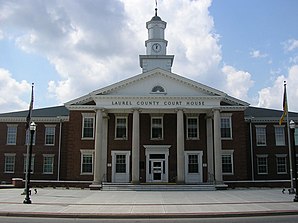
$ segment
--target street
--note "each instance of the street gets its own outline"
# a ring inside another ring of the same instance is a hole
[[[84,223],[127,223],[157,223],[161,222],[168,223],[192,223],[196,222],[213,223],[278,223],[282,222],[285,223],[297,223],[298,215],[289,215],[281,216],[268,216],[248,217],[214,218],[183,218],[179,219],[165,218],[158,219],[158,218],[147,219],[141,218],[143,219],[134,219],[136,218],[131,219],[127,218],[123,219],[93,219],[63,218],[48,218],[26,217],[0,217],[0,223],[38,223],[42,222],[47,223],[67,223],[71,222]]]

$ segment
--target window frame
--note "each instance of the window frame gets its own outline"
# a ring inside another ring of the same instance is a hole
[[[163,131],[164,133],[163,120],[163,116],[151,116],[151,120],[150,124],[151,132],[150,139],[153,140],[163,140],[164,136],[164,135]],[[157,129],[161,129],[161,136],[157,137],[153,137],[153,132],[154,128]],[[153,124],[153,120],[156,119],[162,120],[161,121],[161,123],[159,124]]]
[[[257,174],[260,175],[268,175],[269,172],[268,167],[268,155],[257,155],[257,161],[256,159],[257,163]],[[261,164],[262,166],[260,166],[259,159],[261,159],[261,158],[266,160],[266,164]],[[263,166],[267,169],[266,170],[265,172],[260,172],[260,167],[264,167]]]
[[[7,130],[6,145],[16,145],[17,143],[17,139],[18,125],[16,124],[8,124],[7,126]],[[11,132],[10,130],[15,130],[15,132]],[[12,141],[10,140],[13,139]]]
[[[200,173],[199,168],[199,153],[189,153],[185,154],[187,155],[187,173],[190,174],[198,174]],[[196,162],[194,162],[192,163],[190,158],[191,156],[196,157]],[[191,168],[189,167],[193,166],[196,170],[196,172],[192,171],[190,171]]]
[[[47,175],[51,175],[54,174],[54,169],[55,155],[53,154],[43,154],[43,174]],[[50,164],[51,168],[51,171],[48,172],[47,170],[47,172],[45,171],[46,165],[49,166]],[[45,163],[47,158],[51,158],[51,163],[48,164],[49,163]]]
[[[123,115],[116,115],[115,118],[115,139],[118,140],[127,140],[128,138],[128,117]],[[121,126],[124,130],[125,128],[125,135],[122,135],[121,137],[117,135],[117,131]],[[125,127],[120,124],[124,124],[122,123],[118,123],[117,120],[120,120],[121,119],[125,120]]]
[[[96,151],[92,150],[87,150],[83,149],[85,150],[81,150],[81,170],[80,174],[83,175],[93,175],[94,171],[94,152]],[[84,156],[91,156],[91,164],[89,163],[84,163]],[[91,172],[84,171],[84,164],[87,165],[91,165]]]
[[[47,146],[54,146],[55,144],[56,127],[56,125],[45,125],[45,138],[44,145]],[[52,143],[48,143],[47,141],[48,137],[51,137],[52,135],[52,141],[53,141]],[[48,131],[51,129],[53,129],[53,132],[50,131],[51,132],[46,132]],[[49,134],[49,133],[53,133],[54,134]]]
[[[199,138],[199,117],[197,116],[187,116],[186,119],[186,139],[189,140],[198,140]],[[196,136],[189,136],[191,131],[189,130],[194,129],[196,130]],[[189,123],[189,120],[193,120],[191,119],[196,120],[197,123],[195,124]],[[192,128],[190,127],[194,126],[197,128]]]
[[[285,129],[283,125],[281,126],[277,125],[279,126],[275,125],[274,127],[275,131],[275,145],[278,146],[284,146],[286,145],[285,140],[285,132],[284,128]],[[277,130],[282,130],[282,132],[278,132]],[[281,133],[283,134],[280,134]],[[281,139],[283,140],[280,140]]]
[[[16,157],[16,153],[5,153],[4,156],[4,173],[7,174],[14,174],[15,172],[15,167]],[[13,158],[12,160],[13,162],[8,163],[7,160],[9,158]],[[10,167],[11,165],[12,169],[8,168],[9,165]]]
[[[222,174],[225,175],[234,175],[234,150],[222,150]],[[230,165],[231,172],[224,172],[224,168],[223,166],[225,165]],[[224,163],[224,157],[229,157],[230,159],[230,163]]]
[[[126,159],[127,155],[128,154],[115,154],[115,173],[118,174],[122,174],[127,173],[127,162],[126,164],[127,157]],[[119,170],[118,168],[122,169],[120,170],[122,171],[117,171]],[[121,161],[123,162],[118,163],[118,161]],[[118,158],[122,158],[119,160],[118,159]],[[123,171],[123,167],[124,165],[124,169]]]
[[[283,174],[287,174],[288,172],[287,167],[288,169],[287,164],[287,154],[277,154],[275,155],[276,157],[276,170],[278,175]],[[283,158],[284,159],[284,163],[280,163],[278,162],[279,158]],[[284,169],[284,171],[279,171],[279,167],[281,167],[281,165]]]
[[[95,113],[82,113],[82,140],[93,140],[95,135]],[[90,127],[85,127],[85,119],[92,119],[92,128]],[[85,132],[86,129],[92,129],[92,136],[84,136],[86,135]]]
[[[222,140],[231,140],[233,139],[232,128],[232,114],[230,113],[221,113],[220,120],[221,137]],[[228,123],[229,127],[230,128],[223,128],[223,120],[226,119],[229,121],[225,123]],[[229,136],[225,137],[223,137],[223,130],[226,129],[228,130],[225,130],[229,132]]]
[[[255,131],[256,139],[256,146],[261,147],[267,146],[267,136],[266,125],[256,125],[255,127],[256,133]],[[265,131],[264,132],[260,132],[257,130],[261,130],[261,129]],[[262,137],[264,137],[264,140],[258,140]],[[263,143],[260,143],[262,144],[258,143],[262,141],[264,141],[264,145]],[[263,134],[260,134],[261,133]]]

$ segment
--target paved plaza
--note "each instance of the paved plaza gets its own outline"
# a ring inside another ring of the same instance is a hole
[[[24,189],[0,189],[0,216],[33,216],[56,217],[113,217],[117,218],[126,217],[203,217],[226,216],[237,216],[285,214],[298,214],[298,202],[293,202],[294,195],[283,194],[281,189],[238,189],[219,191],[98,191],[86,189],[40,188],[37,194],[32,194],[31,199],[33,204],[23,204],[24,195],[21,195]]]

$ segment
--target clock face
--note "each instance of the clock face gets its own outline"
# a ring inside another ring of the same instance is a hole
[[[158,43],[154,43],[152,46],[152,50],[157,53],[161,51],[161,45]]]

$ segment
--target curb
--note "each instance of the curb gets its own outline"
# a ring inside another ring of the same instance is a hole
[[[40,217],[49,218],[65,218],[98,219],[131,219],[160,218],[216,218],[223,217],[221,218],[236,217],[246,217],[267,216],[294,215],[298,215],[298,210],[273,210],[275,211],[239,212],[228,212],[210,213],[204,212],[206,213],[138,213],[140,214],[132,213],[121,214],[93,213],[60,213],[38,212],[0,212],[0,216],[9,217],[37,217],[42,218]]]

